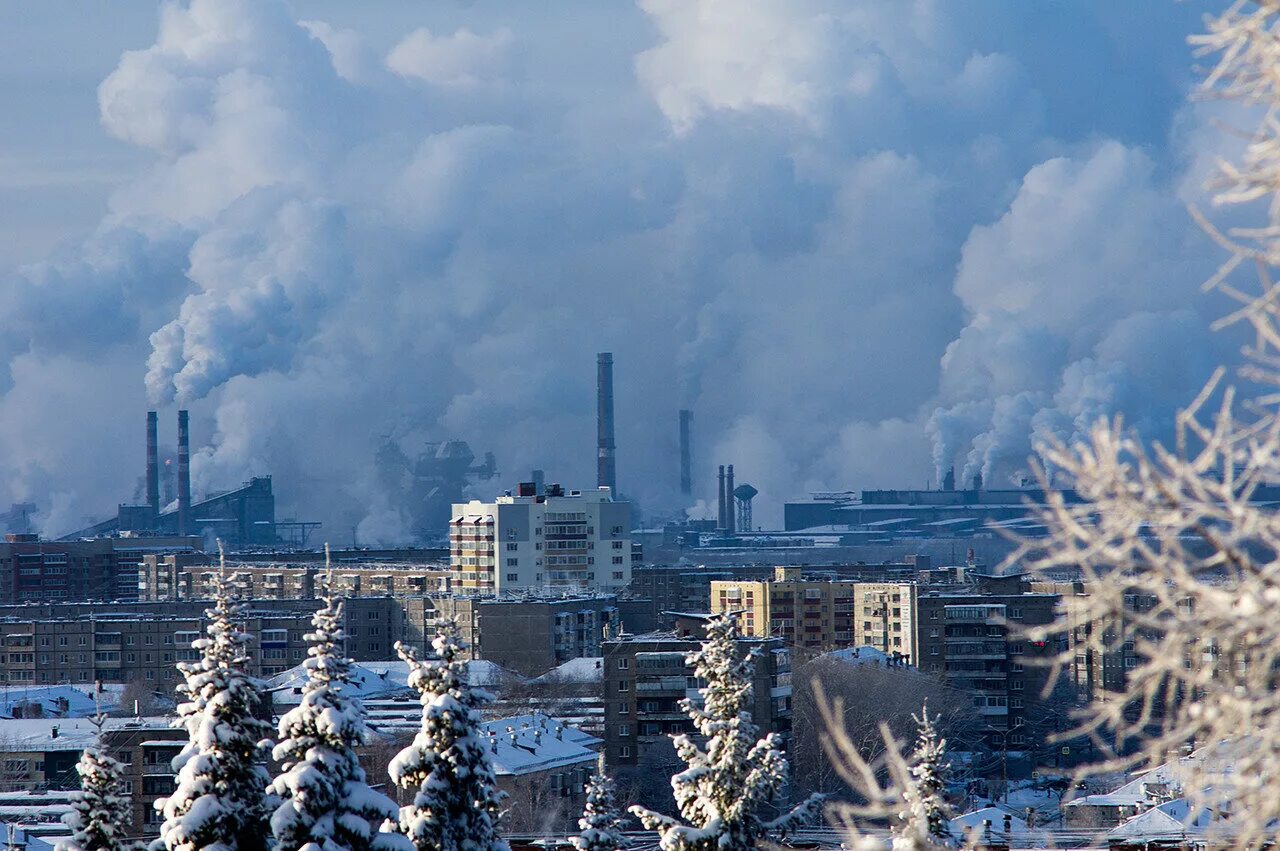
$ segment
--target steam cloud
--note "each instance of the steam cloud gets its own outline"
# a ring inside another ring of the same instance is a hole
[[[593,482],[594,352],[616,353],[620,484],[648,510],[677,510],[676,409],[696,409],[699,497],[713,502],[715,463],[729,463],[758,488],[757,522],[778,523],[780,503],[809,489],[922,484],[953,463],[992,482],[1020,471],[1036,437],[1075,435],[1098,414],[1119,411],[1154,430],[1223,357],[1204,320],[1215,308],[1196,293],[1214,252],[1188,223],[1180,198],[1196,139],[1169,136],[1185,87],[1183,36],[1196,25],[1192,11],[1101,3],[1064,13],[1045,4],[989,3],[641,0],[637,8],[528,10],[520,3],[422,9],[423,23],[388,48],[331,22],[301,21],[276,0],[195,0],[163,7],[154,46],[126,53],[98,91],[103,127],[113,136],[154,152],[152,167],[115,194],[99,231],[61,256],[15,272],[0,290],[0,465],[15,497],[41,501],[49,531],[66,531],[126,497],[141,470],[141,413],[146,403],[192,405],[194,434],[209,441],[193,460],[196,490],[231,486],[251,474],[274,473],[283,513],[325,520],[338,541],[354,526],[365,542],[403,538],[404,525],[380,496],[370,468],[380,434],[460,437],[495,454],[507,483],[536,466],[569,485]],[[88,406],[102,422],[57,420],[55,413]]]

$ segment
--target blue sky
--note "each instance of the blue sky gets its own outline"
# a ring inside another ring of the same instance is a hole
[[[805,489],[924,484],[950,463],[999,483],[1018,478],[1037,438],[1074,436],[1096,416],[1120,411],[1153,436],[1231,347],[1204,330],[1220,307],[1196,288],[1218,257],[1184,214],[1219,143],[1202,106],[1187,106],[1193,62],[1185,41],[1209,6],[1198,3],[643,0],[638,3],[197,2],[160,7],[142,2],[51,4],[22,1],[0,6],[0,327],[0,465],[13,497],[40,502],[49,531],[65,530],[131,496],[140,472],[139,423],[148,404],[194,410],[197,488],[214,489],[272,471],[286,509],[364,530],[366,540],[403,538],[402,513],[368,471],[378,436],[469,439],[477,451],[494,450],[506,482],[537,466],[573,487],[589,483],[593,466],[593,353],[614,350],[619,382],[619,478],[650,511],[699,511],[676,494],[675,410],[696,409],[700,498],[711,496],[713,465],[732,462],[759,489],[763,522]]]

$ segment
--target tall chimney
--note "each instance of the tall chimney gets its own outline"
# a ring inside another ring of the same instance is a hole
[[[726,530],[726,502],[725,479],[725,465],[719,465],[718,472],[718,509],[717,530]]]
[[[158,452],[158,416],[156,411],[148,411],[146,418],[146,494],[147,504],[153,519],[159,515],[159,475]]]
[[[613,362],[612,353],[598,353],[597,364],[598,442],[598,470],[597,485],[601,487],[608,486],[611,490],[611,495],[617,496],[615,458],[614,406],[613,393]]]
[[[679,441],[680,463],[680,483],[681,493],[685,495],[692,495],[691,462],[691,432],[693,415],[691,410],[684,409],[679,411]]]
[[[983,487],[983,478],[981,472],[980,472],[973,475],[972,480],[972,491],[981,491]]]
[[[178,531],[180,535],[190,534],[191,508],[189,425],[189,415],[187,410],[179,410],[178,415]]]
[[[734,501],[734,467],[731,463],[727,468],[725,487],[726,511],[726,519],[725,526],[729,536],[735,533],[736,520],[733,499]]]
[[[955,491],[955,472],[954,467],[950,467],[947,471],[944,477],[942,487],[944,491]]]

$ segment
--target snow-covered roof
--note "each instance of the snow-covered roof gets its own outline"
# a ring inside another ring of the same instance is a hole
[[[53,851],[54,844],[38,836],[33,832],[26,829],[17,822],[0,822],[0,835],[7,841],[10,828],[14,829],[15,844],[26,849],[26,851]],[[56,834],[62,836],[70,835],[66,830]]]
[[[79,751],[94,743],[98,729],[86,718],[40,718],[36,719],[0,719],[0,739],[6,752],[34,752]],[[136,730],[140,731],[173,729],[168,717],[131,718],[109,718],[105,720],[105,730]]]
[[[0,687],[0,718],[14,718],[36,706],[40,707],[37,711],[45,717],[90,717],[96,715],[99,709],[106,712],[118,706],[122,685],[112,689],[103,688],[96,702],[93,696],[93,685],[12,686]]]
[[[598,683],[603,681],[603,657],[580,657],[568,661],[534,679],[534,683],[544,683],[549,681],[575,683]]]
[[[343,689],[346,694],[362,699],[383,698],[410,693],[408,682],[409,665],[401,660],[354,662],[351,666],[351,684]],[[266,685],[276,705],[290,706],[300,703],[303,689],[307,681],[307,674],[304,664],[299,664],[269,679]],[[467,664],[468,680],[471,685],[486,687],[497,685],[517,676],[489,660],[469,660]]]
[[[964,836],[969,829],[982,829],[984,820],[990,822],[991,829],[996,832],[1003,832],[1005,828],[1005,818],[1009,817],[1010,833],[1025,833],[1027,829],[1026,821],[1004,810],[994,806],[989,806],[960,815],[949,822],[952,832],[958,836]]]
[[[873,647],[864,645],[856,648],[845,648],[825,653],[823,657],[837,660],[855,666],[869,665],[883,667],[887,667],[889,660],[887,654]]]
[[[519,715],[487,722],[482,725],[482,733],[488,738],[491,760],[498,775],[516,776],[569,766],[592,766],[598,760],[598,752],[592,748],[602,743],[600,739],[545,715]]]
[[[1190,833],[1200,832],[1197,828],[1188,825],[1157,807],[1129,819],[1106,835],[1108,840],[1141,840],[1145,842],[1160,839],[1182,839]]]

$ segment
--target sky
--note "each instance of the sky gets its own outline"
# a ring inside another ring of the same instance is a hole
[[[15,0],[0,5],[0,443],[0,479],[12,500],[36,501],[45,533],[68,532],[134,498],[143,467],[142,414],[157,406],[166,443],[179,405],[191,408],[196,495],[272,473],[281,515],[320,520],[370,543],[404,541],[408,521],[374,475],[371,460],[384,435],[407,448],[453,437],[495,454],[501,476],[475,493],[511,486],[535,466],[570,488],[594,484],[594,354],[614,352],[619,486],[652,518],[713,511],[716,463],[759,488],[756,521],[777,526],[783,502],[816,490],[935,486],[945,468],[998,486],[1022,480],[1037,441],[1078,439],[1098,417],[1118,414],[1153,439],[1167,434],[1171,415],[1237,347],[1207,326],[1226,307],[1199,287],[1223,258],[1186,215],[1223,144],[1212,104],[1190,103],[1195,61],[1185,43],[1211,4],[1066,0],[648,0],[609,2],[241,0],[59,4]],[[678,494],[677,410],[695,410],[695,498]]]

